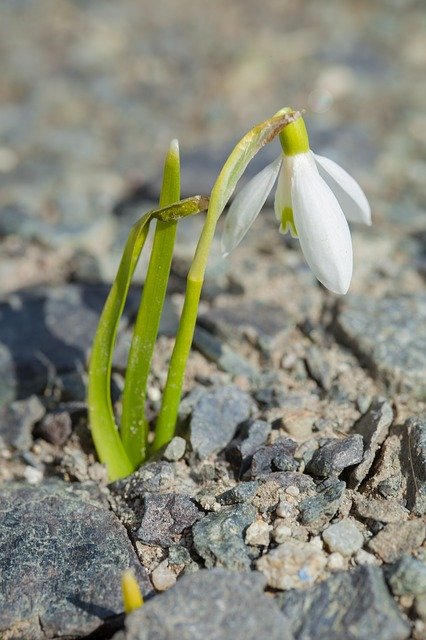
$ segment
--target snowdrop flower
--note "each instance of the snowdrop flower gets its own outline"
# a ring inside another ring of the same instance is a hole
[[[290,232],[293,237],[298,237],[307,263],[319,281],[330,290],[339,294],[345,294],[349,288],[353,266],[352,243],[347,220],[371,225],[370,206],[364,193],[356,181],[342,168],[332,160],[315,154],[310,149],[304,120],[300,117],[284,128],[280,135],[282,154],[252,179],[236,196],[227,214],[222,240],[222,251],[225,256],[240,243],[259,213],[278,178],[275,200],[275,212],[282,233]]]

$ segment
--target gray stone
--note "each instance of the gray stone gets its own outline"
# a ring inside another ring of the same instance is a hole
[[[39,437],[55,445],[62,445],[67,441],[72,432],[72,419],[69,411],[63,409],[59,409],[50,413],[44,417],[34,431],[34,436]]]
[[[257,380],[258,372],[248,360],[235,351],[221,339],[213,335],[204,329],[197,327],[194,334],[194,346],[207,358],[218,365],[221,370],[236,376],[244,376],[252,380]]]
[[[374,398],[367,413],[362,416],[354,426],[353,430],[357,433],[362,435],[364,443],[364,452],[363,459],[353,471],[350,478],[350,487],[357,488],[367,475],[375,459],[376,453],[388,435],[390,426],[393,420],[393,410],[389,403],[383,398]]]
[[[306,472],[319,477],[328,477],[332,475],[340,475],[341,472],[348,467],[358,464],[363,459],[363,437],[359,434],[355,434],[346,438],[340,439],[331,439],[313,453],[312,457],[306,467]]]
[[[239,430],[236,437],[226,449],[226,456],[229,461],[235,467],[239,474],[243,473],[247,469],[250,464],[251,458],[258,448],[265,443],[271,431],[271,424],[263,420],[251,420],[244,424]]]
[[[218,566],[239,571],[249,570],[251,562],[249,556],[249,551],[244,542],[245,529],[255,520],[255,510],[251,505],[245,505],[227,506],[217,513],[210,513],[193,526],[193,536],[194,546],[197,552],[203,559],[207,568]]]
[[[354,511],[361,518],[383,523],[394,523],[401,522],[407,519],[409,512],[404,508],[400,502],[394,499],[385,499],[373,498],[370,494],[365,495],[354,492],[353,496],[354,500]]]
[[[145,544],[157,545],[165,547],[177,542],[178,537],[195,522],[202,517],[202,513],[196,506],[188,496],[176,494],[148,494],[143,495],[143,514],[140,526],[136,533],[136,538]]]
[[[252,457],[250,468],[250,477],[255,478],[274,471],[295,471],[298,467],[298,462],[293,458],[297,446],[295,442],[289,438],[280,438],[272,444],[258,448]]]
[[[401,445],[401,460],[407,484],[406,493],[407,507],[417,515],[426,515],[426,420],[419,418],[409,418],[404,425],[404,433]]]
[[[186,448],[186,443],[185,439],[179,436],[175,436],[168,444],[163,452],[163,456],[166,460],[171,461],[178,461],[184,456]]]
[[[290,472],[273,472],[261,475],[257,478],[261,483],[272,482],[276,484],[282,489],[286,489],[291,486],[297,487],[301,493],[306,493],[314,491],[316,487],[313,479],[309,476],[301,473],[289,471]]]
[[[408,553],[420,547],[425,539],[426,531],[425,523],[420,520],[413,520],[399,523],[391,523],[384,526],[377,535],[372,538],[368,544],[369,549],[375,552],[386,563],[394,562],[405,553]]]
[[[144,594],[151,591],[148,579],[136,556],[125,529],[111,512],[97,490],[56,482],[36,487],[12,485],[0,489],[0,537],[2,544],[0,567],[2,586],[0,593],[0,631],[13,628],[22,630],[9,637],[23,637],[38,640],[56,637],[71,637],[85,635],[96,629],[104,620],[122,612],[121,573],[130,566],[134,571]]]
[[[345,639],[362,640],[372,639],[377,640],[407,640],[410,636],[410,626],[402,617],[387,588],[381,570],[375,567],[363,566],[349,572],[340,572],[333,575],[325,581],[308,590],[301,591],[295,590],[278,595],[278,601],[285,616],[289,619],[290,629],[297,640],[341,640]]]
[[[299,505],[301,523],[308,526],[315,533],[320,532],[329,521],[338,511],[343,495],[346,486],[345,482],[334,479],[329,479],[317,486],[317,494],[302,501]]]
[[[149,601],[141,608],[126,618],[126,640],[170,640],[175,638],[181,640],[199,640],[203,638],[210,640],[258,640],[263,637],[272,640],[292,640],[292,636],[288,629],[287,621],[273,600],[263,595],[264,582],[258,574],[243,574],[217,569],[203,571],[181,578],[173,588]]]
[[[0,447],[5,447],[10,446],[20,451],[26,451],[33,445],[32,431],[35,424],[42,419],[45,413],[45,409],[39,398],[33,395],[24,400],[18,400],[4,407],[0,411]]]
[[[323,531],[322,536],[324,541],[331,552],[337,552],[344,556],[351,556],[363,547],[364,539],[362,533],[356,525],[353,520],[345,519],[331,525]]]
[[[250,417],[252,409],[252,401],[249,395],[233,385],[228,385],[223,387],[219,387],[205,393],[199,400],[194,408],[190,422],[190,437],[193,450],[202,458],[222,449],[232,440],[239,425]]]
[[[422,400],[426,394],[426,351],[424,347],[426,339],[426,294],[417,293],[376,299],[371,296],[349,296],[342,304],[336,322],[336,335],[344,344],[350,346],[368,368],[387,385],[390,392],[407,392]]]
[[[330,365],[325,361],[323,351],[314,346],[307,349],[305,357],[306,367],[311,378],[320,386],[325,390],[330,390],[332,378]]]
[[[259,482],[256,481],[239,482],[236,486],[224,492],[216,497],[218,503],[224,505],[228,505],[249,502],[256,492],[259,486]]]
[[[393,593],[398,596],[409,594],[416,595],[426,594],[426,562],[406,555],[398,560],[395,564],[388,568],[386,575],[388,583]]]

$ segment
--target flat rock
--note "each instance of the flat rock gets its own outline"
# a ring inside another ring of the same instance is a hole
[[[358,464],[363,459],[363,438],[361,434],[355,434],[346,438],[340,439],[331,439],[313,453],[312,457],[306,467],[306,472],[319,477],[328,477],[334,475],[339,475],[346,468]]]
[[[140,526],[136,533],[136,538],[143,543],[167,547],[177,542],[180,534],[193,525],[196,521],[202,517],[202,513],[188,496],[176,494],[164,494],[148,493],[143,496],[143,514]]]
[[[305,499],[299,505],[301,523],[308,526],[311,531],[315,533],[322,531],[325,526],[338,511],[346,486],[345,482],[330,478],[317,486],[317,491],[316,495]]]
[[[293,640],[286,619],[274,601],[263,594],[264,583],[259,574],[242,574],[219,569],[214,569],[183,576],[174,587],[165,593],[157,596],[126,618],[126,627],[125,640],[170,640],[175,638],[181,640],[199,640],[203,638],[210,640],[258,640],[263,637],[272,640]]]
[[[341,303],[335,326],[336,335],[343,343],[351,348],[371,371],[386,384],[390,393],[399,392],[409,393],[420,399],[424,398],[426,393],[426,351],[424,347],[426,339],[426,294],[417,293],[376,299],[371,296],[351,295]]]
[[[407,507],[417,515],[421,516],[426,514],[426,420],[419,418],[409,418],[404,425],[404,434],[401,445],[401,460],[407,484],[406,491]]]
[[[373,498],[369,495],[361,494],[354,492],[353,495],[355,513],[361,518],[383,523],[395,523],[404,521],[409,517],[409,512],[398,500],[390,498],[386,499]]]
[[[363,547],[364,538],[361,532],[353,520],[348,519],[344,519],[329,526],[322,534],[323,539],[328,548],[331,552],[337,552],[344,556],[351,556]]]
[[[206,330],[198,326],[195,331],[193,344],[203,355],[211,361],[217,364],[220,369],[235,376],[244,376],[251,380],[256,380],[258,376],[258,371],[247,359],[229,346],[225,341]]]
[[[227,506],[217,513],[210,513],[192,527],[194,546],[197,552],[203,559],[207,568],[217,566],[238,571],[244,571],[250,568],[251,561],[248,555],[249,551],[244,542],[244,533],[248,526],[255,520],[255,509],[250,505],[244,504],[233,506]]]
[[[387,436],[393,420],[393,410],[389,403],[383,398],[378,397],[373,400],[368,411],[357,422],[352,429],[363,437],[364,447],[364,454],[362,460],[351,474],[349,484],[351,488],[357,488],[367,475],[374,461],[377,452]]]
[[[45,416],[45,408],[37,396],[33,395],[28,398],[23,400],[18,400],[0,408],[0,447],[6,447],[10,446],[20,451],[26,451],[33,445],[32,431],[35,424]]]
[[[406,555],[404,555],[393,565],[386,570],[386,575],[388,583],[393,593],[398,596],[405,595],[417,595],[426,594],[426,562]]]
[[[213,389],[203,394],[194,407],[190,422],[190,439],[193,450],[202,458],[222,449],[232,440],[239,425],[250,417],[253,405],[251,397],[233,384]]]
[[[426,532],[426,528],[425,523],[420,520],[413,520],[404,522],[388,524],[375,536],[369,541],[368,548],[373,551],[385,562],[394,562],[405,553],[409,553],[421,546],[425,538]]]
[[[349,572],[339,572],[310,589],[302,591],[294,590],[279,595],[278,600],[284,615],[290,620],[290,629],[297,640],[341,640],[345,639],[362,640],[372,639],[377,640],[407,640],[410,636],[410,627],[402,617],[386,586],[382,572],[378,567],[364,566]]]
[[[96,490],[90,490],[59,482],[34,487],[14,484],[0,490],[0,537],[2,544],[0,567],[2,586],[0,593],[0,630],[17,629],[15,637],[40,639],[86,635],[100,626],[103,621],[122,612],[121,573],[129,566],[133,569],[145,594],[151,590],[148,579],[138,560],[125,530]],[[19,629],[26,629],[20,635]]]

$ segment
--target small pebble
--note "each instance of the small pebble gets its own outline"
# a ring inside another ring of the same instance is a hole
[[[270,533],[273,527],[262,520],[255,520],[247,529],[245,534],[245,538],[246,544],[257,546],[268,546],[270,541]]]
[[[285,500],[280,500],[280,501],[276,509],[276,515],[281,518],[295,518],[297,514],[294,505],[289,502]]]
[[[35,485],[40,483],[42,481],[43,477],[43,472],[39,469],[30,466],[26,466],[24,470],[24,477],[27,482],[31,485]]]
[[[273,534],[274,541],[280,544],[284,543],[292,534],[292,529],[285,524],[279,523],[274,527]]]
[[[374,555],[362,549],[360,549],[354,557],[355,561],[359,565],[380,565],[381,563]]]
[[[343,557],[340,553],[336,552],[334,552],[330,554],[330,555],[327,562],[327,567],[332,571],[336,571],[343,570],[345,567],[345,561]]]
[[[154,569],[151,575],[152,584],[157,591],[164,591],[168,589],[173,586],[176,582],[176,574],[169,568],[167,560],[164,560]]]
[[[153,386],[149,386],[147,390],[147,395],[149,399],[153,402],[158,402],[161,398],[161,393],[159,389],[159,388]]]
[[[285,489],[285,491],[286,493],[291,496],[295,497],[299,495],[300,494],[300,490],[297,486],[291,485]]]
[[[165,449],[163,454],[163,458],[168,461],[178,461],[184,456],[186,448],[186,442],[184,438],[176,436],[169,442]]]
[[[327,546],[331,552],[337,552],[344,556],[351,556],[362,548],[364,541],[363,536],[353,521],[349,519],[345,519],[329,526],[323,533],[323,539]]]

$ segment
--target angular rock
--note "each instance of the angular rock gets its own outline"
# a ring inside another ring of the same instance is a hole
[[[305,525],[309,525],[309,529],[315,533],[320,532],[329,521],[338,511],[346,486],[345,482],[334,479],[328,479],[317,486],[317,494],[302,501],[299,505],[301,523]]]
[[[306,467],[306,472],[319,477],[328,477],[334,475],[340,475],[341,472],[348,467],[358,464],[363,459],[363,438],[361,434],[355,434],[346,438],[340,439],[331,439],[317,450],[313,453],[312,457]]]
[[[350,488],[357,488],[367,475],[374,461],[376,453],[388,435],[390,426],[393,420],[393,410],[389,403],[383,398],[374,398],[367,413],[362,416],[354,426],[353,430],[357,433],[362,435],[364,443],[364,453],[362,461],[351,474],[350,483]]]
[[[351,348],[368,368],[387,385],[389,392],[406,392],[420,399],[425,398],[426,388],[426,351],[424,347],[426,336],[426,294],[416,292],[408,295],[380,298],[369,296],[349,296],[340,306],[340,310],[335,325],[335,332],[338,339]]]
[[[254,479],[265,474],[275,471],[295,471],[299,465],[293,457],[297,446],[295,442],[289,438],[278,438],[273,444],[261,447],[253,454],[250,467],[250,476]]]
[[[202,458],[222,449],[232,440],[239,425],[250,417],[253,404],[249,395],[233,385],[228,385],[205,392],[194,407],[190,422],[190,439],[193,450]]]
[[[72,432],[72,419],[68,410],[59,409],[46,415],[34,431],[34,436],[42,438],[48,442],[57,445],[63,445],[68,439]]]
[[[225,506],[221,511],[209,514],[195,524],[192,531],[194,546],[197,552],[203,559],[207,568],[217,566],[238,571],[249,570],[251,562],[248,549],[244,542],[244,534],[246,529],[253,521],[255,517],[255,510],[251,505]]]
[[[355,513],[362,518],[365,519],[383,523],[395,523],[404,521],[408,518],[409,513],[402,505],[399,501],[392,499],[382,500],[384,499],[373,498],[369,495],[360,494],[355,492],[353,494]]]
[[[122,612],[121,574],[128,566],[133,569],[145,595],[151,588],[148,579],[138,560],[125,530],[97,492],[59,482],[34,487],[11,485],[0,489],[0,537],[2,544],[0,567],[2,586],[0,593],[0,632],[18,625],[26,625],[25,633],[11,637],[23,637],[38,640],[55,637],[74,637],[88,634],[97,628],[105,619]]]
[[[240,475],[247,469],[250,464],[251,459],[256,450],[265,443],[271,430],[271,424],[263,420],[252,420],[244,424],[239,430],[236,437],[229,445],[226,450],[226,457],[237,470]]]
[[[363,547],[364,538],[360,530],[355,524],[353,520],[348,519],[344,519],[331,525],[323,531],[322,536],[324,541],[331,552],[337,552],[344,556],[351,556]]]
[[[163,456],[166,460],[171,461],[178,461],[184,456],[186,448],[186,443],[185,439],[179,436],[175,436],[168,444],[163,452]]]
[[[235,376],[244,376],[251,380],[257,380],[258,372],[248,360],[235,351],[227,344],[204,329],[197,327],[194,334],[194,346],[207,358],[218,365],[220,369]]]
[[[395,562],[402,554],[410,552],[420,547],[425,539],[426,531],[425,523],[420,520],[412,520],[407,522],[387,524],[374,538],[372,538],[367,546],[378,555],[386,563]]]
[[[125,640],[169,640],[173,638],[181,640],[199,640],[203,638],[210,640],[258,640],[263,637],[272,640],[294,640],[288,629],[287,621],[273,600],[262,593],[264,583],[259,574],[243,574],[217,569],[208,571],[204,570],[181,578],[173,588],[147,602],[144,606],[127,617]]]
[[[388,568],[386,575],[387,581],[393,593],[398,596],[409,594],[410,595],[417,595],[426,594],[426,562],[406,555],[400,558],[395,564]]]
[[[18,400],[5,407],[0,410],[0,447],[6,447],[11,446],[20,451],[26,451],[33,445],[32,431],[35,424],[45,416],[45,408],[37,396],[33,395],[24,400]]]
[[[332,376],[330,366],[324,359],[323,351],[314,346],[312,346],[307,350],[305,358],[307,371],[312,379],[321,387],[325,390],[329,390],[331,387]]]
[[[188,496],[176,494],[166,494],[147,493],[143,498],[143,515],[140,526],[136,533],[136,538],[143,543],[166,547],[177,542],[177,538],[184,530],[189,528],[198,520],[202,517],[202,513],[191,500]]]
[[[278,595],[278,601],[285,616],[290,622],[290,629],[297,640],[340,640],[347,639],[366,640],[370,638],[376,640],[407,640],[410,636],[410,626],[402,617],[387,588],[381,570],[375,567],[363,566],[349,572],[339,572],[312,588],[304,591],[294,590]]]
[[[260,483],[268,483],[273,482],[281,488],[283,489],[287,489],[292,486],[297,488],[300,493],[308,493],[314,491],[316,487],[314,482],[310,476],[297,472],[289,471],[287,472],[273,472],[261,475],[258,479]]]
[[[313,544],[290,539],[261,557],[256,563],[256,568],[265,575],[268,585],[274,589],[286,590],[311,586],[324,570],[327,563],[327,558],[323,551]]]
[[[426,420],[419,418],[409,418],[404,425],[404,434],[401,446],[401,460],[407,484],[406,491],[407,507],[417,515],[422,516],[426,514]]]
[[[259,486],[259,482],[255,481],[239,482],[236,486],[228,490],[216,497],[218,503],[224,505],[228,505],[249,502],[256,492]]]

